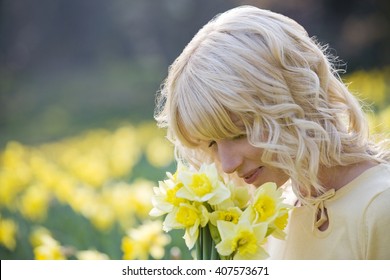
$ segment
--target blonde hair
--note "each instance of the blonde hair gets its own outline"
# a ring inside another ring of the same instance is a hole
[[[337,72],[333,67],[326,53],[326,48],[321,46],[307,34],[303,27],[291,19],[282,15],[250,6],[242,6],[228,11],[214,18],[200,30],[170,67],[168,76],[159,92],[155,116],[159,126],[168,128],[168,137],[175,145],[177,159],[187,161],[194,165],[213,160],[210,155],[199,147],[199,141],[234,137],[240,134],[246,134],[250,143],[254,146],[265,149],[261,161],[281,169],[290,176],[293,187],[298,195],[303,198],[302,192],[313,196],[312,187],[318,195],[324,190],[317,177],[320,166],[347,165],[366,160],[385,161],[386,155],[382,156],[368,140],[368,127],[360,105],[340,79]],[[232,112],[245,125],[244,129],[236,126],[231,119]]]

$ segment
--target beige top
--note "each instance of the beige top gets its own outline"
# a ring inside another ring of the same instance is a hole
[[[324,200],[322,205],[296,207],[291,211],[290,220],[288,224],[286,240],[282,241],[274,239],[270,240],[268,250],[272,259],[342,259],[346,260],[363,259],[385,259],[390,260],[390,164],[381,164],[367,170],[352,181],[337,191],[332,193]],[[315,226],[317,219],[315,215],[316,209],[323,207],[327,210],[329,225],[326,230],[321,231]]]

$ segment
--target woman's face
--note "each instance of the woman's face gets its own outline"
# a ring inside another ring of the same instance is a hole
[[[283,185],[289,178],[287,174],[280,169],[264,164],[261,160],[263,149],[251,145],[246,136],[239,136],[232,139],[226,139],[211,141],[208,148],[212,150],[215,158],[221,165],[224,172],[231,174],[235,173],[247,183],[258,187],[267,182],[274,182],[279,186]]]

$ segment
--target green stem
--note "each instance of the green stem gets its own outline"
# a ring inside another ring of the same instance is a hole
[[[212,242],[211,253],[211,260],[220,260],[220,257],[218,253],[216,248],[215,247],[216,245],[214,241]]]
[[[203,236],[203,259],[206,260],[211,260],[213,250],[214,252],[215,250],[214,243],[208,226],[204,226],[206,227],[202,228]]]
[[[197,240],[196,243],[196,259],[198,260],[202,260],[203,257],[202,250],[203,249],[202,242],[203,244],[202,240],[203,238],[202,237],[203,233],[202,235],[202,230],[200,229],[199,235]]]
[[[206,226],[201,229],[202,233],[203,241],[203,260],[209,260],[211,259],[212,239],[209,230],[207,226]]]

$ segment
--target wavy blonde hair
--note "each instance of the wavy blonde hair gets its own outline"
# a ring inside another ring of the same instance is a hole
[[[379,151],[374,145],[369,142],[367,124],[361,106],[340,79],[326,52],[326,48],[321,46],[307,34],[303,27],[291,19],[282,15],[250,6],[242,6],[228,11],[214,18],[200,30],[170,67],[168,76],[158,93],[155,117],[160,127],[168,127],[168,138],[176,145],[176,158],[197,166],[202,162],[213,160],[211,154],[199,147],[200,140],[223,139],[246,134],[251,145],[264,149],[262,162],[281,169],[289,175],[295,192],[303,198],[302,193],[313,195],[313,187],[318,195],[324,191],[317,176],[320,166],[343,166],[366,160],[381,162],[388,160],[388,153]],[[238,128],[230,118],[232,113],[244,124],[246,128]]]

